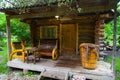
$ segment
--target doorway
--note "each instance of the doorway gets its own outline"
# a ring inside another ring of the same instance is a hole
[[[76,33],[77,35],[76,28],[76,24],[61,24],[60,28],[61,36],[60,45],[61,43],[61,55],[75,55],[76,53]]]

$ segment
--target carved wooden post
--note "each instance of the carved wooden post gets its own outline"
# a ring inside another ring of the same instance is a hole
[[[11,52],[11,35],[10,24],[10,20],[9,16],[6,16],[6,24],[7,36],[7,42],[8,54],[8,58],[9,60],[9,56]]]
[[[95,32],[95,44],[99,45],[100,47],[100,51],[103,51],[104,41],[104,20],[102,19],[98,19],[98,21],[96,21]]]

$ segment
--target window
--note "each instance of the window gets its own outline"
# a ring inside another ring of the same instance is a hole
[[[57,38],[56,34],[57,36],[57,26],[41,26],[40,29],[40,39],[56,39]]]

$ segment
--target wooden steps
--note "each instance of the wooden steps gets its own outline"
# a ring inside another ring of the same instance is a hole
[[[49,71],[44,69],[41,73],[39,77],[39,80],[42,78],[40,77],[44,77],[51,78],[61,80],[68,80],[68,73],[58,71],[54,71],[50,70]]]

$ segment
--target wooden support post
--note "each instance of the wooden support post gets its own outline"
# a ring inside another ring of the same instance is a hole
[[[95,33],[95,44],[98,45],[99,45],[100,52],[99,53],[100,57],[99,55],[99,60],[103,60],[105,55],[106,55],[104,52],[104,25],[105,27],[104,19],[101,19],[100,16],[100,14],[97,21],[96,20]]]
[[[31,25],[30,26],[30,38],[31,42],[30,46],[33,47],[34,46],[33,41],[33,29]]]
[[[116,40],[117,28],[117,0],[115,1],[114,12],[114,24],[113,37],[113,48],[112,61],[112,69],[115,76],[116,73],[115,65],[116,59]]]
[[[58,43],[57,44],[59,53],[58,51],[59,55],[60,53],[60,20],[59,23],[57,26],[58,27],[57,30],[57,36],[58,40],[57,41]]]
[[[60,56],[62,53],[62,40],[61,42],[62,38],[62,24],[60,24],[60,37],[59,35],[60,39]]]
[[[76,25],[77,29],[76,27],[76,55],[79,54],[78,51],[79,46],[78,37],[79,37],[78,34],[78,22]]]
[[[36,24],[35,21],[31,21],[30,26],[30,36],[31,40],[30,38],[31,42],[31,45],[32,47],[35,46],[34,40],[35,34],[36,25],[34,24]]]
[[[10,20],[9,16],[6,16],[6,24],[7,36],[7,44],[8,54],[8,58],[9,60],[9,56],[11,52],[11,35],[10,24]]]

